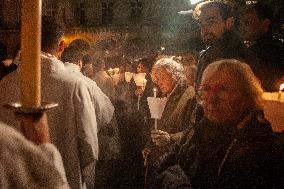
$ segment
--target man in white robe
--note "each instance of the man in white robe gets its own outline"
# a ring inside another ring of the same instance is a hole
[[[99,160],[96,165],[96,174],[92,176],[96,176],[96,181],[95,186],[87,186],[93,188],[111,188],[110,180],[111,180],[116,171],[112,166],[119,166],[117,161],[120,156],[121,151],[119,132],[114,113],[114,108],[110,100],[102,91],[97,85],[95,81],[85,76],[80,72],[84,53],[82,48],[78,47],[69,47],[64,50],[61,58],[64,62],[65,68],[71,73],[69,74],[74,74],[78,77],[83,78],[96,88],[96,90],[91,92],[94,99],[96,110],[97,119],[98,127],[98,132],[99,148],[102,149],[99,154]]]
[[[64,67],[65,65],[66,70],[75,75],[86,80],[90,85],[94,86],[95,90],[91,91],[95,108],[96,108],[96,114],[98,126],[99,147],[104,150],[100,152],[99,157],[100,160],[105,160],[116,159],[120,154],[120,143],[118,127],[116,121],[114,113],[114,107],[109,98],[98,86],[95,81],[85,76],[80,72],[81,68],[81,64],[83,56],[82,49],[74,48],[67,48],[63,53],[63,61],[69,61],[64,63]]]
[[[41,72],[41,83],[42,101],[56,102],[60,105],[48,112],[49,120],[50,132],[52,140],[61,153],[68,182],[72,189],[77,189],[86,188],[86,183],[95,181],[89,180],[90,173],[94,172],[95,163],[98,158],[98,149],[97,126],[96,116],[93,98],[90,91],[95,91],[96,89],[88,83],[85,79],[77,77],[66,70],[63,63],[58,58],[64,50],[64,29],[55,20],[44,18],[42,22],[42,35]],[[17,70],[0,82],[0,99],[1,107],[3,103],[15,102],[20,100],[20,83],[19,74],[21,65]],[[12,112],[0,108],[0,121],[17,126],[14,121]]]
[[[97,86],[96,82],[89,78],[85,76],[81,73],[82,65],[82,61],[84,53],[84,49],[81,49],[77,47],[69,47],[64,50],[64,51],[62,55],[62,60],[64,63],[65,68],[70,74],[74,74],[75,76],[85,80],[92,86],[94,90],[90,91],[93,98],[94,105],[96,109],[96,114],[98,125],[104,125],[109,123],[113,117],[114,115],[114,108],[110,100],[102,90]]]

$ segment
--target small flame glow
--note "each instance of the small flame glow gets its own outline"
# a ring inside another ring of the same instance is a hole
[[[284,83],[282,83],[279,88],[279,89],[281,92],[284,88]]]

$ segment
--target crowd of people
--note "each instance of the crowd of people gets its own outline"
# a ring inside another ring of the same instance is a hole
[[[273,14],[268,5],[260,3],[249,5],[241,11],[239,27],[235,24],[235,15],[230,5],[217,1],[206,1],[197,5],[192,15],[199,24],[201,37],[205,47],[203,51],[197,52],[192,49],[184,49],[179,51],[139,58],[132,62],[126,61],[117,65],[119,72],[114,74],[107,71],[108,63],[104,57],[97,54],[90,44],[77,40],[64,47],[64,26],[54,18],[42,17],[41,56],[41,81],[42,101],[57,102],[59,106],[47,112],[33,113],[13,112],[0,107],[0,143],[1,147],[0,170],[0,188],[70,188],[74,189],[141,188],[193,189],[198,188],[284,188],[284,149],[283,132],[275,131],[263,112],[264,105],[263,92],[279,91],[279,85],[284,82],[284,44],[274,37],[272,32]],[[16,51],[13,60],[7,60],[7,50],[1,45],[1,67],[0,92],[1,106],[6,103],[18,102],[21,96],[20,85],[20,74],[21,68],[20,47]],[[156,128],[146,99],[153,96],[166,99],[161,117],[157,122]],[[137,87],[134,78],[126,82],[126,73],[145,74],[146,85]]]

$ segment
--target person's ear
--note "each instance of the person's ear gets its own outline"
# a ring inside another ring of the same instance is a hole
[[[227,29],[231,29],[234,25],[234,17],[229,17],[228,19],[227,17],[226,23],[226,27]]]

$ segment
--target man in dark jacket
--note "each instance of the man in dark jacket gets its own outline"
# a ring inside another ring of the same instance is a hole
[[[270,91],[279,91],[279,83],[278,82],[281,77],[284,76],[284,44],[280,40],[273,36],[272,32],[273,18],[273,13],[271,8],[267,4],[261,3],[257,3],[247,7],[242,13],[240,17],[240,32],[243,40],[247,42],[248,49],[255,53],[260,60],[259,64],[255,67],[255,73],[262,83],[265,90]]]
[[[200,54],[195,81],[198,86],[200,83],[203,72],[208,65],[214,61],[220,59],[229,58],[233,58],[245,61],[246,62],[252,62],[253,59],[248,52],[239,36],[233,31],[234,21],[234,17],[232,9],[229,5],[221,2],[208,1],[203,3],[198,4],[194,12],[194,16],[198,21],[200,25],[201,29],[201,35],[202,39],[207,46],[206,50],[203,50]]]

